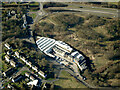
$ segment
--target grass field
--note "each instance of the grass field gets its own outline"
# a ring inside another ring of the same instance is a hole
[[[29,15],[34,19],[37,15],[35,13],[33,13],[31,14]]]
[[[60,80],[54,82],[54,84],[63,88],[87,88],[87,87],[83,85],[83,84],[79,82],[67,72],[66,71],[62,71],[60,75]]]
[[[113,27],[110,26],[114,26],[115,28],[116,22],[116,18],[111,19],[104,17],[99,17],[95,15],[82,14],[74,13],[75,14],[67,13],[59,13],[61,14],[56,13],[58,14],[53,14],[45,18],[40,22],[45,22],[47,23],[43,25],[41,24],[36,25],[39,27],[36,30],[37,34],[42,36],[41,33],[41,28],[42,30],[43,28],[45,37],[48,37],[63,41],[69,44],[75,48],[76,49],[82,52],[91,60],[92,64],[91,67],[95,70],[101,71],[101,67],[106,67],[109,62],[111,61],[110,59],[111,57],[112,59],[118,50],[117,49],[119,45],[118,44],[119,40],[114,40],[110,39],[113,38],[114,31],[113,29],[112,35],[109,30],[109,29]],[[60,80],[56,81],[55,80],[55,85],[65,88],[85,88],[85,86],[77,81],[76,81],[74,77],[70,76],[70,74],[64,71],[63,70],[60,76]],[[94,83],[92,84],[98,85],[102,85],[106,86],[106,83],[104,83],[96,79],[95,80],[90,80],[92,79],[90,75],[89,76],[87,71],[85,72],[88,74],[83,75],[87,78],[87,80],[90,85],[92,81],[94,81]],[[80,24],[76,23],[74,19],[79,17],[84,18],[84,22],[78,23]],[[67,22],[67,23],[72,24],[70,23],[76,24],[72,27],[68,27],[70,26],[66,24],[67,19],[68,20],[71,22]],[[71,18],[69,18],[69,15],[71,15]],[[115,26],[114,24],[113,24],[111,23],[115,23]],[[107,27],[109,26],[110,28]],[[73,18],[74,17],[76,18]]]

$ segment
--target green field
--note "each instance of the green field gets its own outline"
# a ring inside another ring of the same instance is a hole
[[[31,14],[29,15],[34,19],[37,15],[35,13],[33,13]]]
[[[89,64],[90,64],[94,72],[97,71],[98,76],[92,72],[88,71],[88,70],[83,73],[83,77],[84,75],[87,79],[86,81],[90,84],[92,84],[96,86],[107,86],[111,85],[113,86],[115,84],[110,83],[109,78],[105,79],[104,79],[105,81],[106,82],[102,81],[103,79],[104,78],[106,78],[107,74],[105,74],[102,76],[100,72],[105,72],[104,68],[110,68],[107,66],[109,62],[114,62],[115,60],[118,61],[119,59],[119,44],[120,40],[116,37],[119,37],[119,32],[117,28],[117,19],[115,18],[113,18],[99,17],[95,15],[82,14],[74,13],[75,14],[67,13],[59,13],[55,14],[52,14],[49,16],[40,21],[36,26],[37,26],[35,32],[37,35],[52,38],[58,40],[64,41],[72,46],[76,49],[82,52],[91,60]],[[67,73],[68,72],[63,71],[60,77],[65,79],[61,79],[55,82],[55,84],[64,88],[76,88],[85,87],[78,84],[81,84],[72,77]],[[113,73],[110,75],[114,76],[115,73],[114,72],[110,72]],[[73,85],[72,81],[76,83]],[[115,77],[112,77],[113,81]],[[101,82],[100,80],[99,80],[97,79],[101,79]],[[40,33],[43,32],[44,34]]]
[[[63,88],[87,88],[87,87],[83,85],[83,84],[78,81],[72,76],[67,72],[66,71],[62,71],[59,78],[61,79],[59,80],[54,82],[54,84]]]

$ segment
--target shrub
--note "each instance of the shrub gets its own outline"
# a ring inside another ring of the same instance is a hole
[[[52,7],[67,7],[68,5],[61,3],[50,2],[46,2],[48,3],[45,3],[43,7],[45,8]]]
[[[67,27],[73,27],[78,24],[82,24],[84,22],[84,18],[76,16],[76,15],[62,14],[61,14],[57,16],[56,15],[55,19],[57,22]]]

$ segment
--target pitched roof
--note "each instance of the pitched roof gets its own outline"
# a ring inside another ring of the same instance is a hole
[[[11,58],[7,55],[4,56],[9,59]]]
[[[30,78],[32,78],[34,80],[35,79],[31,74]]]
[[[5,44],[9,47],[11,46],[7,43]]]
[[[26,71],[25,76],[29,76],[31,75],[27,72]]]
[[[40,70],[38,73],[45,74],[44,72]]]

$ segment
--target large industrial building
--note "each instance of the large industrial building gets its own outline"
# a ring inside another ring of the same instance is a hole
[[[76,51],[71,47],[67,44],[61,41],[57,41],[54,39],[49,38],[45,37],[37,37],[36,44],[37,44],[39,49],[47,55],[56,59],[57,61],[57,59],[61,59],[69,62],[75,62],[78,66],[81,71],[87,68],[86,63],[85,57],[77,51]]]

